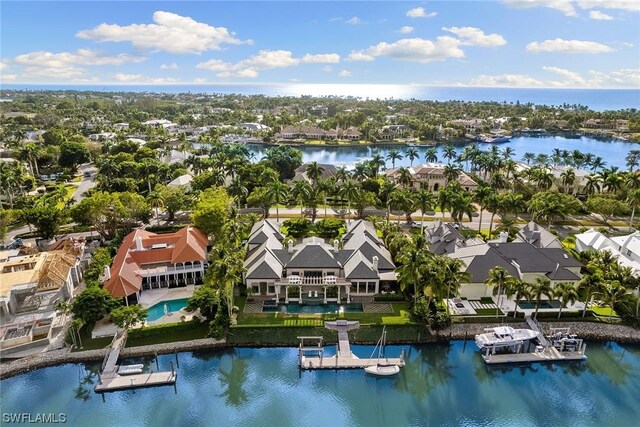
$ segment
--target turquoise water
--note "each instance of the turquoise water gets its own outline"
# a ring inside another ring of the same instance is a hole
[[[381,379],[365,375],[361,370],[299,372],[296,366],[297,348],[240,349],[178,354],[179,372],[176,387],[151,388],[105,394],[103,399],[92,391],[99,364],[70,364],[34,371],[0,382],[0,400],[3,412],[63,412],[68,414],[70,426],[235,426],[489,426],[598,426],[635,427],[640,416],[640,346],[592,343],[587,346],[588,361],[487,368],[471,341],[407,347],[407,364],[396,377]],[[369,357],[373,347],[354,346],[354,350],[360,357]],[[160,369],[168,369],[174,355],[159,357]],[[153,359],[136,359],[129,362],[156,368]],[[386,353],[391,356],[398,355],[402,346],[389,346]]]
[[[615,166],[626,170],[625,159],[630,150],[640,149],[640,145],[616,140],[603,140],[585,137],[573,138],[568,138],[556,136],[523,136],[514,138],[510,142],[499,144],[478,144],[479,149],[488,150],[493,145],[497,145],[500,150],[509,147],[514,149],[515,153],[512,159],[520,161],[525,152],[551,155],[554,148],[571,151],[578,150],[584,153],[590,153],[603,158],[606,163],[606,167]],[[402,153],[407,147],[395,145],[376,145],[359,147],[333,146],[319,147],[301,146],[296,148],[302,151],[303,162],[315,162],[351,167],[360,161],[371,158],[375,154],[380,154],[386,159],[390,150],[395,149]],[[258,145],[247,145],[257,161],[263,157],[269,147]],[[426,147],[418,147],[420,158],[414,161],[414,165],[425,162]],[[406,157],[396,162],[396,166],[410,166],[410,160]],[[438,161],[446,162],[443,156],[443,147],[441,144],[438,148]],[[461,144],[456,147],[459,153],[466,144]],[[387,167],[392,167],[391,161],[387,161]]]
[[[165,305],[167,305],[168,313],[174,313],[187,306],[188,298],[181,298],[183,299],[178,299],[163,301],[156,304],[148,308],[148,321],[153,321],[157,320],[165,315]]]
[[[336,313],[341,312],[352,313],[363,312],[363,308],[362,304],[344,304],[342,305],[332,304],[310,305],[302,304],[280,304],[277,306],[263,306],[263,312],[272,312],[295,313],[297,314],[302,313]]]
[[[556,309],[561,307],[561,302],[556,300],[550,301],[546,300],[542,300],[540,304],[539,308],[543,309],[556,308]],[[529,302],[525,300],[518,301],[518,306],[522,309],[535,309],[536,305],[535,301]]]

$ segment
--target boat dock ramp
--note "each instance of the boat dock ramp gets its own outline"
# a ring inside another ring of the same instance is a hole
[[[139,365],[129,366],[124,365],[120,366],[116,365],[120,353],[126,344],[127,334],[126,330],[115,334],[108,352],[104,358],[98,383],[94,388],[95,392],[100,393],[146,387],[169,385],[174,385],[178,376],[171,361],[171,371],[167,371],[142,373]]]
[[[368,359],[359,358],[351,352],[348,331],[359,328],[359,322],[355,321],[339,320],[325,322],[325,328],[338,331],[338,342],[335,356],[323,357],[324,348],[322,347],[323,337],[315,336],[302,336],[297,338],[300,340],[298,363],[299,367],[304,370],[331,369],[360,369],[377,365],[387,365],[404,366],[404,349],[399,358],[366,358]],[[314,353],[314,356],[308,356],[307,353]]]

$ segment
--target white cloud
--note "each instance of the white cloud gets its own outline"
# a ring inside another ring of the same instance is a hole
[[[525,8],[544,7],[560,11],[561,12],[568,16],[577,16],[577,13],[571,1],[569,0],[503,0],[504,3],[513,8]]]
[[[208,81],[204,78],[194,78],[193,81],[193,83],[202,84],[202,83],[206,83]]]
[[[356,16],[353,17],[348,20],[344,22],[348,23],[347,24],[353,25],[357,25],[361,23],[361,19]]]
[[[351,71],[346,70],[342,70],[337,74],[341,77],[350,77],[352,75]]]
[[[413,61],[423,63],[427,63],[437,61],[442,61],[451,58],[464,58],[464,52],[459,48],[460,40],[447,36],[442,36],[433,41],[419,38],[401,39],[392,43],[382,42],[360,51],[354,51],[349,55],[349,59],[353,61],[370,61],[378,57],[388,57],[395,60],[404,61]]]
[[[595,11],[590,11],[589,16],[591,19],[596,20],[613,20],[613,17],[602,12],[597,10]]]
[[[92,29],[80,31],[75,36],[84,39],[91,39],[106,42],[130,42],[137,48],[163,51],[180,54],[187,53],[200,53],[211,50],[220,50],[222,44],[232,44],[236,45],[245,43],[252,44],[251,40],[243,41],[235,37],[235,34],[224,27],[214,27],[207,24],[198,22],[191,18],[168,12],[156,11],[153,15],[154,24],[133,24],[124,26],[103,23]]]
[[[636,0],[617,0],[619,1],[611,0],[578,0],[577,3],[582,9],[586,9],[601,8],[623,10],[627,11],[636,12],[640,11],[640,2]]]
[[[318,54],[314,55],[310,54],[306,54],[302,57],[301,62],[306,63],[338,63],[340,60],[340,55],[336,54]]]
[[[413,32],[414,31],[414,27],[408,26],[403,26],[397,31],[403,34],[408,34]]]
[[[17,75],[13,74],[0,74],[0,82],[5,81],[14,81],[17,79]]]
[[[545,52],[568,53],[602,53],[613,52],[612,48],[604,44],[590,41],[568,40],[558,38],[553,40],[547,40],[540,42],[532,42],[526,45],[526,51],[534,53]]]
[[[484,47],[501,46],[507,43],[505,39],[500,34],[486,34],[480,29],[472,27],[443,27],[442,30],[455,34],[461,39],[461,45],[479,46]]]
[[[426,13],[425,9],[422,7],[415,7],[417,8],[410,9],[405,15],[411,18],[426,18],[433,17],[437,15],[437,13],[435,12]]]
[[[5,69],[7,66],[7,64],[2,61],[0,61],[0,71]]]
[[[544,66],[543,70],[560,76],[562,80],[545,80],[532,77],[528,75],[514,74],[490,75],[481,75],[473,78],[467,83],[459,83],[459,85],[466,86],[485,86],[489,87],[493,86],[504,87],[548,87],[571,88],[581,87],[582,88],[632,88],[636,89],[640,87],[640,70],[636,69],[619,69],[608,73],[599,71],[589,71],[589,76],[585,77],[579,73],[561,68]]]
[[[159,67],[164,70],[170,69],[173,70],[177,70],[179,67],[177,63],[172,63],[168,64],[163,64]]]
[[[539,80],[526,75],[516,74],[503,74],[501,75],[496,75],[492,76],[488,75],[482,75],[472,78],[467,85],[472,86],[491,87],[495,86],[502,87],[539,87],[544,85],[542,81]]]
[[[37,51],[19,55],[14,58],[14,62],[22,65],[58,68],[64,68],[73,65],[83,65],[87,66],[102,65],[120,65],[129,62],[137,63],[143,61],[144,57],[122,54],[111,56],[95,51],[88,49],[80,49],[75,52],[65,52],[55,53],[44,51]]]
[[[259,75],[259,71],[264,70],[278,68],[285,68],[299,65],[301,63],[336,63],[340,61],[340,56],[336,54],[307,54],[300,58],[295,58],[291,51],[281,50],[260,50],[258,54],[234,64],[215,59],[210,60],[196,65],[196,68],[217,72],[217,77],[227,78],[231,77],[254,78]]]
[[[72,66],[66,67],[45,67],[31,66],[25,68],[23,75],[26,77],[43,77],[49,79],[69,79],[78,78],[84,76],[86,70]]]
[[[576,85],[580,85],[586,83],[579,73],[575,72],[565,69],[556,67],[548,66],[543,66],[543,70],[553,73],[565,78],[567,82]]]
[[[161,84],[174,83],[178,81],[177,79],[173,78],[152,78],[139,74],[133,74],[117,73],[113,76],[118,82],[125,83],[130,83],[153,84]]]

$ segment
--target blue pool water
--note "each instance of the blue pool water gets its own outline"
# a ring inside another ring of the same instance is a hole
[[[549,300],[542,300],[540,304],[539,308],[543,309],[547,309],[552,308],[557,309],[561,307],[561,302],[557,300],[547,301]],[[536,301],[527,302],[526,300],[522,300],[518,302],[518,306],[522,309],[536,309]]]
[[[168,312],[173,313],[177,312],[181,309],[187,306],[188,298],[181,298],[183,299],[178,299],[163,301],[156,304],[152,306],[148,309],[148,316],[147,321],[153,321],[157,320],[165,315],[164,307],[167,305]]]
[[[363,308],[362,304],[343,304],[341,305],[333,304],[311,305],[301,304],[280,304],[276,306],[263,306],[263,312],[278,312],[295,314],[304,313],[336,313],[340,312],[351,313],[358,313],[363,312]]]
[[[637,427],[640,416],[640,345],[588,342],[586,361],[492,367],[487,367],[473,341],[447,343],[413,346],[387,346],[386,354],[393,357],[406,349],[406,365],[396,377],[379,379],[366,375],[360,370],[299,371],[297,367],[298,348],[242,348],[178,353],[176,390],[170,386],[109,393],[103,396],[93,393],[101,363],[69,364],[32,371],[0,382],[0,399],[3,413],[68,413],[67,426],[250,426],[255,427],[324,426],[484,426],[558,426]],[[169,370],[171,361],[176,365],[176,355],[159,355],[158,363],[161,370]],[[143,363],[146,370],[155,369],[156,361],[152,358],[127,359],[124,363]],[[358,357],[369,358],[374,347],[353,345],[352,350]],[[327,354],[336,346],[326,346]]]

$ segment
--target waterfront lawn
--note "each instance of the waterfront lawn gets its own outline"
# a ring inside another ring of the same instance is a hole
[[[587,309],[592,311],[596,316],[608,317],[610,316],[614,317],[618,317],[618,315],[616,311],[615,310],[611,311],[611,308],[606,306],[604,307],[597,306],[593,304]]]

